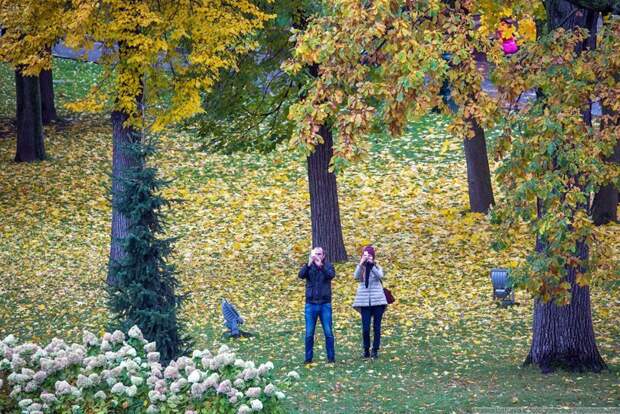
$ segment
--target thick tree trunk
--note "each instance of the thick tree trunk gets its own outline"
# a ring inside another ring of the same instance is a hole
[[[129,219],[124,214],[120,213],[116,207],[118,200],[118,195],[122,188],[122,183],[120,179],[128,169],[138,166],[139,161],[132,157],[127,148],[129,144],[141,141],[141,132],[131,127],[125,127],[123,123],[127,120],[127,116],[124,112],[114,111],[111,116],[113,131],[113,158],[112,181],[112,220],[110,254],[107,279],[107,283],[113,285],[116,281],[111,271],[113,264],[119,262],[124,256],[124,252],[120,240],[128,235]]]
[[[45,154],[41,112],[41,100],[39,82],[39,78],[31,76],[23,76],[18,69],[15,73],[16,85],[16,98],[17,140],[15,162],[29,162],[45,159]]]
[[[620,14],[620,0],[569,0],[569,2],[578,7],[584,8],[589,10],[598,12],[607,13]]]
[[[467,173],[470,208],[472,212],[476,212],[487,213],[490,207],[494,202],[490,171],[489,165],[484,131],[475,119],[470,121],[475,134],[473,138],[464,138],[464,147],[467,166]]]
[[[42,121],[45,126],[58,119],[57,116],[54,99],[53,77],[52,70],[44,70],[39,74],[41,95],[42,115]]]
[[[545,6],[548,19],[547,20],[550,31],[562,27],[567,30],[573,30],[579,27],[585,28],[589,30],[590,36],[577,48],[576,52],[578,53],[587,48],[592,49],[596,47],[596,35],[599,12],[580,8],[574,5],[571,1],[565,0],[545,0]]]
[[[595,195],[592,208],[592,214],[595,225],[603,225],[612,222],[618,222],[618,216],[617,212],[620,199],[620,194],[618,189],[613,184],[609,184],[602,187]],[[620,142],[619,140],[614,149],[614,153],[611,157],[606,159],[606,161],[620,164]]]
[[[558,368],[568,369],[574,371],[590,371],[599,372],[607,367],[599,353],[596,343],[592,320],[589,288],[579,286],[576,282],[576,267],[567,268],[567,280],[571,285],[572,298],[569,305],[557,306],[553,302],[545,303],[538,299],[534,304],[533,335],[531,348],[525,364],[535,364],[539,366],[543,373],[548,373]],[[588,258],[588,247],[583,243],[578,243],[579,258],[584,259]],[[542,250],[542,243],[538,242],[538,251]]]
[[[608,184],[608,185],[601,187],[599,191],[595,194],[592,210],[593,221],[595,225],[599,226],[613,222],[618,222],[618,218],[617,211],[620,198],[619,191],[613,184]],[[620,163],[620,146],[616,146],[617,163]]]
[[[531,348],[524,364],[534,364],[540,367],[543,373],[548,373],[557,368],[565,368],[571,370],[599,372],[606,367],[597,347],[592,320],[589,288],[579,286],[576,282],[576,273],[585,270],[572,266],[566,268],[566,280],[571,286],[571,302],[564,306],[558,306],[552,301],[546,304],[539,299],[535,301],[534,308],[533,331]],[[592,28],[597,19],[597,13],[578,9],[566,0],[547,0],[545,3],[550,29],[554,30],[561,26],[569,30],[579,27]],[[577,242],[576,249],[578,257],[584,261],[588,258],[589,248],[585,242]],[[589,47],[595,47],[594,33],[578,48],[577,52]],[[536,249],[539,253],[544,250],[545,244],[543,240],[537,239]],[[584,122],[589,122],[589,111],[584,111]],[[540,201],[538,207],[539,218],[543,213]]]
[[[620,200],[619,189],[612,184],[608,184],[600,189],[595,195],[592,208],[592,214],[593,220],[596,225],[601,225],[609,223],[613,221],[618,221],[617,208]],[[604,160],[607,162],[620,164],[620,139],[618,139],[614,148],[614,152]],[[609,109],[604,106],[603,111],[604,114],[610,114]]]
[[[316,146],[314,151],[307,159],[311,211],[312,233],[312,242],[314,247],[323,247],[328,259],[333,262],[346,261],[347,255],[343,240],[339,209],[336,176],[328,171],[330,161],[333,155],[333,140],[330,128],[323,125],[318,133],[323,137],[324,143]]]

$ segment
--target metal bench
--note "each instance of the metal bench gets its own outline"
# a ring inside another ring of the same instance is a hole
[[[503,307],[510,306],[515,304],[515,298],[510,275],[510,270],[505,268],[495,268],[490,271],[490,276],[493,288],[493,300],[500,300]]]
[[[238,326],[244,324],[244,319],[240,316],[238,312],[232,303],[228,302],[225,298],[221,298],[221,304],[222,312],[224,319],[224,325],[230,330],[226,335],[233,338],[237,338],[241,336],[247,337],[252,335],[251,333],[243,331]]]

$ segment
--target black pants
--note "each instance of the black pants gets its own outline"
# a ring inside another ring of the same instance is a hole
[[[366,351],[370,348],[370,331],[371,317],[373,320],[373,350],[378,350],[380,346],[381,330],[381,322],[383,314],[386,308],[386,305],[379,305],[375,306],[369,306],[361,307],[362,325],[363,346]]]

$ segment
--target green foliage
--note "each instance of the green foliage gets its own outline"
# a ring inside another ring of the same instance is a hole
[[[617,165],[602,162],[602,158],[609,155],[619,136],[618,59],[620,25],[616,19],[606,21],[596,50],[578,53],[587,34],[582,30],[555,30],[537,37],[535,20],[542,20],[543,2],[484,0],[469,2],[434,2],[380,1],[365,4],[352,0],[326,1],[326,14],[312,20],[307,29],[296,34],[296,47],[292,58],[284,65],[290,73],[297,74],[310,65],[319,65],[321,74],[309,86],[307,96],[289,109],[295,126],[291,143],[310,151],[320,140],[318,127],[331,122],[335,131],[334,157],[357,161],[369,151],[368,138],[379,117],[393,135],[400,135],[412,119],[421,118],[433,108],[448,114],[448,108],[439,95],[442,85],[450,84],[452,97],[458,109],[450,118],[449,130],[456,136],[472,136],[472,121],[487,129],[499,124],[504,127],[496,146],[496,159],[503,163],[497,175],[508,197],[507,202],[497,204],[497,216],[503,215],[507,234],[526,221],[532,234],[548,245],[542,253],[532,255],[521,273],[532,278],[526,285],[535,296],[567,303],[570,298],[570,285],[563,280],[569,270],[578,267],[577,284],[588,285],[593,264],[575,253],[577,242],[585,242],[590,248],[590,258],[608,254],[595,243],[592,223],[586,214],[591,195],[606,183],[618,183],[620,172]],[[520,51],[507,57],[496,34],[501,18],[511,17],[519,22],[519,30],[510,34],[517,37]],[[616,115],[603,116],[599,125],[587,125],[582,115],[593,101],[598,101]],[[489,63],[498,93],[489,93],[481,88],[485,76],[478,66],[476,54],[484,54]],[[546,98],[524,104],[520,97],[538,89]],[[502,235],[496,247],[506,243],[510,237]]]
[[[603,156],[610,153],[618,138],[618,116],[605,116],[591,126],[584,120],[583,112],[588,110],[592,97],[597,97],[604,106],[617,106],[617,88],[614,93],[607,85],[617,85],[618,60],[608,59],[618,47],[619,24],[615,22],[603,27],[598,49],[576,52],[588,35],[586,31],[580,30],[571,31],[555,30],[538,38],[537,42],[523,47],[517,59],[497,63],[495,79],[499,87],[499,96],[507,100],[533,88],[539,91],[535,101],[507,113],[498,139],[496,157],[503,162],[497,171],[497,176],[507,195],[507,202],[499,207],[496,213],[504,231],[500,238],[509,239],[506,234],[524,221],[539,242],[537,252],[533,252],[518,272],[524,284],[533,294],[546,300],[555,299],[560,304],[569,304],[571,286],[565,278],[569,269],[576,269],[576,283],[581,286],[590,284],[592,270],[600,256],[609,256],[609,247],[596,242],[593,223],[588,214],[591,196],[605,183],[617,183],[620,172],[617,166],[603,161]],[[579,246],[584,243],[591,248],[588,254],[580,254]]]
[[[301,81],[298,76],[291,76],[281,69],[281,64],[291,56],[291,45],[289,40],[291,28],[303,25],[304,21],[317,6],[306,0],[289,0],[274,2],[262,0],[258,2],[259,7],[266,12],[277,17],[266,22],[264,26],[256,35],[257,48],[240,58],[236,69],[222,72],[219,80],[204,99],[204,112],[199,114],[187,126],[191,129],[197,120],[197,138],[205,150],[229,153],[240,151],[254,151],[267,152],[273,150],[278,143],[288,139],[292,130],[292,123],[288,119],[288,109],[298,98]]]
[[[116,325],[125,332],[134,325],[139,326],[148,340],[158,342],[164,363],[184,353],[189,347],[188,339],[181,334],[183,327],[177,316],[183,297],[175,292],[179,289],[175,266],[167,261],[171,254],[175,239],[158,237],[164,232],[165,217],[162,209],[169,206],[169,202],[158,193],[168,183],[157,176],[157,168],[145,166],[147,157],[154,153],[154,147],[150,144],[135,143],[128,146],[128,153],[138,161],[137,166],[126,171],[120,178],[122,185],[118,195],[118,201],[115,206],[129,221],[128,234],[120,242],[125,253],[119,263],[111,263],[111,274],[118,283],[109,286],[109,306]]]

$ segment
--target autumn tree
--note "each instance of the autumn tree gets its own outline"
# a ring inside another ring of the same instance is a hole
[[[592,193],[601,186],[618,181],[618,168],[603,162],[600,155],[609,155],[618,139],[617,119],[606,114],[601,121],[608,127],[594,126],[591,121],[590,99],[600,99],[602,104],[617,107],[617,62],[610,58],[618,44],[618,25],[612,24],[601,33],[602,44],[595,50],[597,11],[582,9],[567,1],[544,1],[548,31],[538,41],[523,45],[519,53],[509,60],[496,55],[494,61],[498,68],[495,74],[500,90],[499,98],[512,103],[527,90],[537,89],[537,100],[505,116],[504,129],[497,146],[502,163],[498,175],[507,196],[507,204],[498,211],[506,228],[514,228],[524,220],[537,238],[535,249],[516,273],[519,279],[535,297],[532,343],[526,362],[536,364],[546,373],[560,366],[569,369],[599,371],[606,366],[597,349],[591,313],[589,282],[599,254],[588,212]],[[531,3],[496,4],[511,6],[517,15],[530,8]]]
[[[598,11],[579,8],[570,1],[545,1],[549,33],[538,42],[524,49],[518,61],[511,66],[505,65],[498,72],[500,79],[513,78],[517,87],[505,88],[504,97],[531,88],[539,88],[540,92],[537,101],[510,118],[499,145],[511,149],[500,174],[516,214],[527,222],[537,236],[536,251],[530,255],[521,275],[528,289],[535,294],[535,302],[532,345],[526,363],[534,363],[546,372],[558,367],[583,370],[599,371],[606,367],[597,349],[591,315],[589,284],[598,253],[589,212],[591,195],[601,186],[618,181],[618,167],[602,161],[601,156],[609,156],[618,140],[617,118],[607,114],[600,120],[606,127],[591,125],[590,98],[600,99],[602,104],[617,108],[618,93],[617,80],[618,62],[610,58],[618,46],[618,23],[611,23],[600,34],[601,44],[596,47],[596,25]],[[519,220],[513,216],[509,221],[514,225]]]
[[[484,132],[491,124],[486,114],[496,112],[495,101],[482,92],[483,74],[478,70],[475,54],[487,52],[489,44],[472,35],[477,28],[473,13],[458,2],[404,3],[383,1],[370,4],[343,1],[330,3],[329,12],[314,20],[310,28],[298,37],[295,60],[288,67],[294,72],[301,69],[304,64],[316,63],[321,69],[321,79],[314,83],[307,99],[294,108],[293,117],[297,120],[296,143],[310,145],[317,140],[318,122],[333,122],[337,139],[336,157],[351,160],[361,159],[366,155],[367,142],[363,139],[373,128],[385,126],[392,135],[399,135],[408,121],[424,116],[432,108],[438,108],[446,114],[453,115],[452,131],[464,138],[471,211],[486,212],[494,202]],[[451,84],[451,102],[441,99],[446,84]],[[419,32],[410,27],[421,27]],[[311,124],[305,127],[305,120]],[[426,30],[432,26],[434,31]]]
[[[295,59],[288,66],[294,72],[309,63],[320,64],[321,75],[309,90],[307,98],[291,111],[296,122],[295,143],[311,146],[317,142],[319,127],[329,120],[334,124],[337,137],[335,156],[351,160],[363,159],[369,146],[365,138],[378,120],[397,133],[411,120],[445,104],[437,94],[447,79],[452,86],[452,96],[460,109],[451,118],[450,131],[475,137],[475,122],[485,128],[496,124],[503,132],[496,145],[496,157],[501,163],[498,175],[507,200],[494,213],[506,230],[499,244],[524,221],[538,237],[537,245],[523,267],[515,271],[516,278],[535,296],[534,330],[530,360],[546,371],[558,366],[598,371],[605,366],[597,350],[592,323],[588,285],[598,253],[588,212],[590,196],[600,186],[618,181],[618,166],[603,162],[601,156],[610,156],[618,136],[617,116],[607,114],[603,120],[606,128],[591,127],[585,118],[592,96],[618,113],[617,59],[618,21],[611,22],[601,35],[603,40],[599,49],[586,49],[588,35],[577,29],[593,22],[586,12],[573,9],[563,15],[558,26],[548,3],[487,1],[421,2],[386,0],[369,3],[344,0],[329,1],[324,16],[315,19],[304,33],[298,35]],[[521,51],[507,58],[494,37],[495,28],[506,14],[525,24],[520,28],[526,35],[519,38]],[[480,89],[481,77],[471,56],[473,51],[484,52],[494,68],[492,77],[500,93],[494,98]],[[541,11],[550,25],[547,35],[532,37],[533,14]],[[520,104],[520,97],[529,90],[539,90],[540,98],[528,104]],[[474,20],[475,15],[483,15],[481,28]],[[570,23],[566,30],[558,27]]]
[[[126,149],[131,143],[141,142],[144,130],[159,131],[168,125],[185,119],[201,111],[201,91],[211,89],[221,70],[235,67],[238,55],[253,46],[247,37],[269,17],[249,1],[138,1],[108,0],[102,1],[82,1],[76,5],[74,20],[70,23],[65,41],[72,48],[92,47],[94,39],[102,43],[104,52],[100,62],[104,67],[108,88],[95,88],[89,97],[77,107],[95,109],[110,108],[113,133],[112,203],[123,188],[119,179],[125,171],[136,167],[137,161]],[[124,253],[119,241],[126,236],[130,224],[127,216],[117,209],[113,209],[110,265],[122,260]],[[113,273],[108,273],[108,283],[115,284]]]
[[[52,60],[50,50],[52,46],[62,34],[68,17],[65,13],[66,0],[31,1],[0,0],[0,19],[4,32],[0,46],[0,60],[6,61],[15,68],[17,135],[16,155],[14,160],[27,162],[45,159],[45,150],[42,123],[53,120],[55,116],[53,105],[53,98],[50,94]],[[43,86],[41,85],[40,76],[43,72]]]
[[[300,99],[307,82],[317,75],[316,68],[308,67],[304,72],[291,75],[281,68],[282,63],[291,57],[290,40],[291,30],[305,27],[310,16],[320,12],[321,5],[305,0],[290,0],[261,4],[262,8],[275,16],[256,35],[258,47],[240,59],[237,70],[225,71],[205,100],[205,112],[199,115],[200,132],[207,148],[227,152],[249,150],[269,151],[275,148],[276,144],[290,138],[293,123],[288,119],[289,107]],[[316,150],[302,154],[307,163],[311,211],[312,242],[325,248],[328,258],[333,261],[345,260],[347,256],[343,239],[339,211],[336,176],[329,168],[333,150],[330,126],[325,126],[322,130],[324,144],[318,144]]]
[[[222,70],[236,67],[237,55],[254,46],[248,38],[269,16],[263,13],[250,1],[160,1],[86,0],[75,4],[65,41],[70,48],[90,48],[95,40],[103,44],[103,54],[100,60],[108,84],[97,85],[85,100],[75,104],[74,108],[98,110],[111,108],[112,138],[112,222],[110,254],[107,281],[111,294],[111,309],[122,318],[121,322],[125,328],[133,321],[141,321],[151,340],[163,340],[169,358],[181,351],[182,343],[176,317],[180,299],[172,270],[165,260],[171,242],[155,238],[159,228],[157,211],[162,202],[155,194],[157,187],[153,169],[145,169],[143,152],[135,151],[143,142],[145,132],[156,133],[169,125],[183,120],[201,111],[201,92],[211,88]],[[169,319],[165,324],[160,320],[162,316]]]
[[[619,188],[611,183],[602,186],[595,195],[592,207],[592,212],[593,220],[596,225],[601,225],[618,220],[617,210],[620,199]],[[616,16],[620,14],[620,2],[616,1],[592,1],[581,0],[569,2],[576,7],[582,7],[587,10],[601,13],[608,16],[612,14]],[[618,140],[612,152],[605,159],[606,162],[620,164],[620,140]],[[607,122],[617,118],[617,112],[604,105],[602,107],[603,114]],[[617,81],[620,75],[616,73],[615,78]],[[603,128],[606,124],[603,121],[601,125]]]

